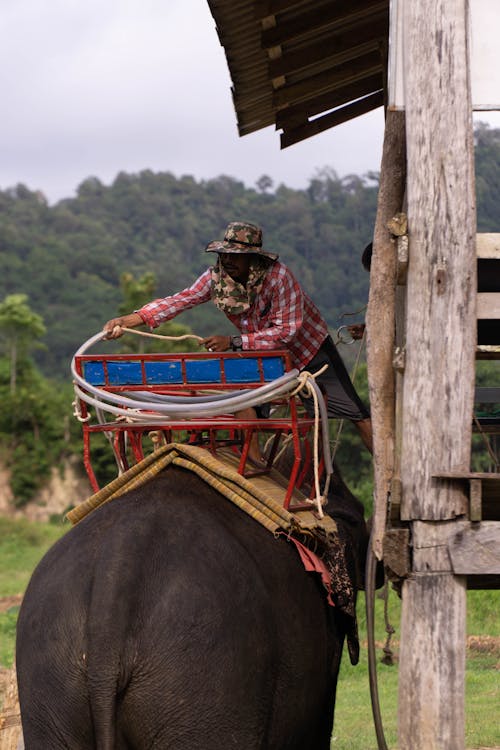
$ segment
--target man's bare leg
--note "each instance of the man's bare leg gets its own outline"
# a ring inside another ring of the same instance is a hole
[[[251,438],[248,455],[247,457],[258,466],[265,466],[265,460],[262,456],[258,438],[258,432],[254,431]],[[252,407],[248,407],[235,413],[235,417],[243,420],[252,419],[256,419],[257,415],[255,409]]]
[[[371,418],[366,419],[354,422],[354,424],[356,427],[365,446],[372,455],[373,453],[373,438]]]

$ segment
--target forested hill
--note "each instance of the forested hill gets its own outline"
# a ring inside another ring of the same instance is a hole
[[[77,196],[50,207],[42,194],[21,185],[0,193],[0,302],[7,294],[26,293],[30,308],[44,319],[47,330],[45,348],[36,357],[46,374],[67,379],[69,358],[83,341],[101,329],[104,322],[116,314],[124,299],[119,280],[125,272],[138,279],[151,271],[157,284],[153,296],[164,296],[188,286],[213,259],[203,252],[208,241],[222,238],[227,222],[237,219],[252,221],[264,227],[264,247],[280,254],[323,312],[331,328],[337,327],[339,315],[362,307],[367,300],[368,276],[359,262],[363,248],[372,239],[378,186],[377,175],[338,177],[333,170],[325,169],[312,178],[306,190],[294,190],[282,185],[277,187],[264,175],[253,189],[226,175],[199,182],[188,176],[177,178],[168,173],[119,174],[109,187],[90,177],[78,187]],[[498,198],[500,191],[500,131],[481,126],[476,132],[476,157],[479,231],[499,231]],[[211,304],[185,314],[180,320],[200,335],[231,329]]]

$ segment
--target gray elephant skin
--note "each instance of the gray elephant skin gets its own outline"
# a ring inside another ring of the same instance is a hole
[[[337,609],[328,605],[319,576],[305,571],[293,544],[268,532],[195,475],[180,468],[171,468],[144,486],[98,508],[62,537],[48,552],[33,573],[19,614],[16,655],[25,750],[286,750],[329,750],[332,728],[336,686],[346,625]],[[361,505],[348,492],[334,498],[336,521],[359,562],[367,540]]]

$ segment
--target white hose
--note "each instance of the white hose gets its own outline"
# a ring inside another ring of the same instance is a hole
[[[75,354],[71,363],[71,369],[77,396],[87,403],[115,414],[137,418],[141,411],[147,411],[147,420],[154,416],[151,412],[151,405],[154,400],[154,411],[158,413],[158,418],[181,419],[216,416],[264,403],[289,392],[298,384],[298,370],[294,369],[280,377],[255,389],[242,390],[236,394],[232,392],[216,395],[214,399],[208,396],[188,397],[184,402],[182,397],[154,394],[154,398],[145,398],[143,392],[138,392],[142,398],[132,397],[124,393],[117,394],[106,391],[87,382],[76,370],[76,357],[81,356],[94,344],[106,336],[101,331],[82,345]],[[112,408],[112,404],[118,405],[122,408]],[[94,400],[90,394],[98,398]]]
[[[273,400],[281,396],[291,395],[305,389],[315,402],[316,424],[321,416],[322,444],[327,483],[332,472],[332,461],[329,448],[328,417],[326,405],[322,394],[312,375],[293,369],[275,380],[253,389],[244,389],[237,393],[231,392],[199,396],[173,396],[140,391],[113,393],[88,383],[76,370],[76,358],[82,355],[97,342],[105,339],[105,332],[100,332],[89,339],[79,348],[72,359],[71,369],[76,397],[96,409],[99,419],[103,422],[104,412],[131,423],[146,424],[164,424],[166,420],[187,420],[226,415],[249,407],[253,407]],[[80,419],[77,400],[75,406],[75,415]],[[318,439],[316,426],[315,430],[316,456]]]

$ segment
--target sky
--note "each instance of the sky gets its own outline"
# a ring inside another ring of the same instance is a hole
[[[0,0],[0,83],[2,110],[0,121],[0,190],[24,183],[29,189],[42,191],[51,203],[73,196],[79,184],[92,175],[109,185],[120,171],[135,173],[145,169],[203,180],[225,175],[241,180],[251,188],[264,173],[272,177],[275,187],[282,183],[294,189],[305,188],[318,171],[327,166],[341,176],[380,170],[384,119],[382,108],[281,151],[278,134],[273,127],[239,138],[230,90],[231,83],[224,54],[206,0]],[[500,128],[500,112],[478,118]]]

